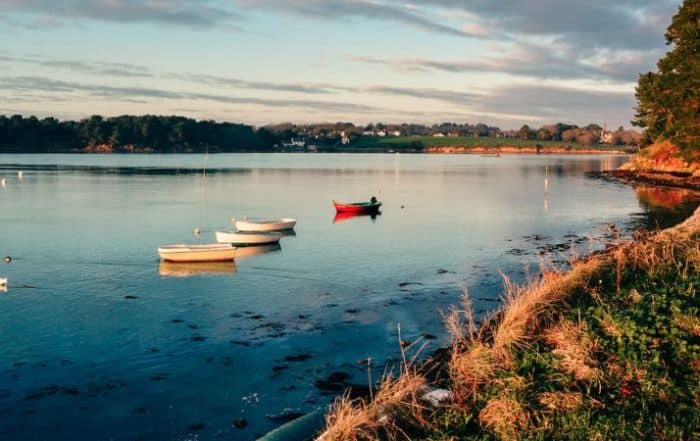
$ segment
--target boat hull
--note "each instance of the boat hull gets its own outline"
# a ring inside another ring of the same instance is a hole
[[[243,232],[269,232],[291,230],[296,226],[296,219],[286,218],[273,220],[234,220],[234,223],[237,230]]]
[[[240,246],[248,246],[269,244],[278,243],[283,235],[276,233],[259,233],[237,232],[226,232],[216,231],[216,239],[218,243],[230,244]]]
[[[236,248],[229,244],[220,244],[199,245],[169,245],[158,248],[158,254],[163,261],[170,262],[190,263],[199,262],[217,262],[234,261],[236,253]]]
[[[381,202],[371,203],[344,203],[333,201],[334,207],[338,213],[349,213],[364,214],[377,213],[382,204]]]

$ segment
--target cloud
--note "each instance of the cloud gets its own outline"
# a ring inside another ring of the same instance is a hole
[[[581,123],[593,121],[607,121],[614,124],[628,123],[632,116],[632,111],[634,104],[634,97],[632,93],[583,90],[556,86],[532,85],[519,85],[492,90],[487,96],[483,96],[474,103],[476,110],[487,112],[530,115],[540,123],[545,123],[563,120]]]
[[[282,83],[266,81],[253,81],[236,78],[197,74],[178,74],[170,73],[163,76],[167,78],[210,85],[228,87],[260,90],[286,92],[316,94],[332,94],[341,91],[348,91],[352,89],[334,85],[322,83],[301,84],[299,83]]]
[[[26,56],[0,55],[0,60],[9,63],[18,63],[27,64],[54,69],[60,69],[77,72],[100,75],[104,75],[126,77],[148,77],[152,75],[147,68],[142,66],[125,63],[104,62],[96,61],[83,61],[63,59],[57,59],[34,56]]]
[[[437,20],[432,19],[423,11],[408,7],[404,3],[396,4],[386,2],[363,0],[238,0],[235,4],[248,9],[262,9],[294,14],[316,19],[342,20],[347,18],[389,21],[410,26],[431,32],[459,37],[480,37],[481,33],[458,28],[447,25]]]
[[[336,112],[374,112],[381,109],[371,106],[361,104],[302,99],[272,99],[189,92],[181,92],[152,88],[100,85],[79,83],[34,76],[20,76],[16,77],[0,77],[0,91],[8,91],[14,93],[41,92],[71,94],[82,94],[95,98],[112,98],[120,100],[138,100],[145,98],[172,100],[187,100],[216,102],[228,104],[256,105],[280,108],[294,108],[307,109],[316,111],[321,110]]]
[[[592,0],[582,1],[576,0],[422,0],[421,5],[425,7],[435,7],[466,12],[477,17],[484,26],[504,32],[532,36],[550,36],[559,38],[580,48],[643,49],[657,48],[663,45],[662,35],[669,22],[669,18],[678,8],[678,0]],[[399,4],[402,0],[391,0]]]
[[[445,60],[422,58],[395,58],[360,56],[347,56],[349,60],[368,64],[383,65],[398,71],[421,71],[426,72],[437,71],[451,73],[501,73],[530,78],[563,80],[574,79],[588,79],[627,83],[636,81],[638,74],[652,70],[662,51],[603,51],[590,58],[579,57],[574,51],[545,45],[519,43],[511,46],[510,52],[496,56],[488,56],[463,60]]]
[[[403,96],[417,98],[421,99],[436,100],[458,105],[468,105],[476,99],[480,98],[482,95],[475,94],[451,90],[444,90],[429,88],[405,88],[390,86],[372,86],[358,89],[358,92],[372,93],[397,96]]]
[[[231,22],[240,20],[241,16],[230,7],[221,7],[219,2],[207,0],[52,0],[1,0],[0,5],[0,12],[12,12],[39,15],[42,19],[33,21],[33,27],[41,26],[42,20],[48,20],[49,26],[55,26],[57,17],[68,18],[82,18],[123,23],[157,23],[186,26],[196,28],[210,28],[216,26],[236,26]]]

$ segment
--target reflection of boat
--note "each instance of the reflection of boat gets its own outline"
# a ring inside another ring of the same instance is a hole
[[[235,257],[237,249],[230,244],[220,244],[215,244],[192,245],[182,244],[165,245],[158,248],[158,254],[163,260],[173,262],[210,262],[233,261]]]
[[[162,261],[159,265],[159,275],[169,277],[185,277],[211,275],[221,275],[232,274],[236,272],[236,267],[234,261],[218,262],[196,262],[192,263],[174,262]]]
[[[296,234],[295,230],[291,229],[287,230],[280,231],[276,232],[278,233],[283,237],[292,237],[296,236]]]
[[[350,219],[358,217],[370,217],[374,221],[378,215],[381,215],[381,212],[377,211],[372,213],[364,213],[342,212],[337,212],[333,219],[333,223],[343,222]]]
[[[257,245],[275,243],[279,242],[282,236],[281,234],[274,232],[263,232],[259,233],[247,232],[228,232],[216,231],[216,240],[220,243],[225,243],[242,246]]]
[[[237,250],[236,259],[239,260],[247,258],[281,250],[281,247],[279,243],[274,243],[272,244],[261,245],[253,246],[239,247]]]
[[[377,213],[382,203],[375,200],[367,202],[347,203],[342,203],[334,200],[333,203],[337,212],[340,213]]]
[[[296,226],[296,220],[291,218],[271,219],[250,219],[244,218],[244,220],[236,221],[238,220],[233,219],[235,226],[238,231],[253,232],[265,232],[291,230]]]

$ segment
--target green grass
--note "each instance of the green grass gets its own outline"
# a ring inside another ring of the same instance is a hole
[[[545,147],[563,147],[569,145],[574,149],[584,147],[580,144],[576,143],[567,143],[560,141],[551,141],[523,140],[515,138],[500,138],[482,137],[478,138],[470,137],[443,137],[421,136],[402,136],[398,137],[390,136],[383,137],[373,136],[362,136],[350,145],[349,148],[410,148],[416,145],[422,145],[423,147],[440,146],[487,147],[534,147],[538,145]],[[613,146],[603,145],[592,146],[604,150],[615,148]]]
[[[530,345],[514,354],[514,363],[510,371],[502,373],[503,378],[524,378],[526,386],[509,390],[506,383],[482,390],[473,408],[468,411],[446,410],[434,416],[434,429],[412,439],[427,441],[450,440],[490,440],[505,439],[538,440],[564,439],[569,440],[634,440],[639,439],[672,440],[698,439],[700,424],[700,307],[697,296],[700,289],[700,275],[694,272],[682,277],[674,264],[660,267],[651,274],[638,270],[626,269],[619,290],[616,285],[621,281],[611,273],[571,300],[562,318],[580,326],[595,344],[589,345],[593,357],[588,363],[602,374],[596,381],[578,381],[562,367],[562,358],[545,338],[538,338]],[[488,402],[504,394],[516,400],[526,412],[528,423],[518,428],[516,437],[500,436],[479,424],[479,415]],[[581,398],[575,409],[548,409],[540,400],[544,393],[564,393]]]

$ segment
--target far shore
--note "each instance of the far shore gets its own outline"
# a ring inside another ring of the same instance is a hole
[[[260,150],[256,149],[232,151],[222,151],[218,149],[203,151],[187,149],[170,151],[157,151],[148,147],[137,147],[129,146],[129,148],[114,147],[109,149],[88,147],[80,149],[71,149],[48,151],[42,151],[0,150],[0,154],[94,154],[98,155],[123,154],[195,154],[244,153],[306,153],[310,154],[327,153],[337,153],[392,154],[396,153],[413,154],[473,154],[495,156],[517,154],[565,154],[570,155],[631,154],[637,151],[620,146],[583,147],[577,146],[456,146],[429,146],[422,149],[374,147],[319,148],[318,150]]]
[[[544,146],[540,147],[534,146],[521,147],[517,146],[489,147],[481,146],[438,146],[434,147],[426,147],[423,153],[436,154],[631,154],[633,152],[623,147],[578,147],[556,146]]]

